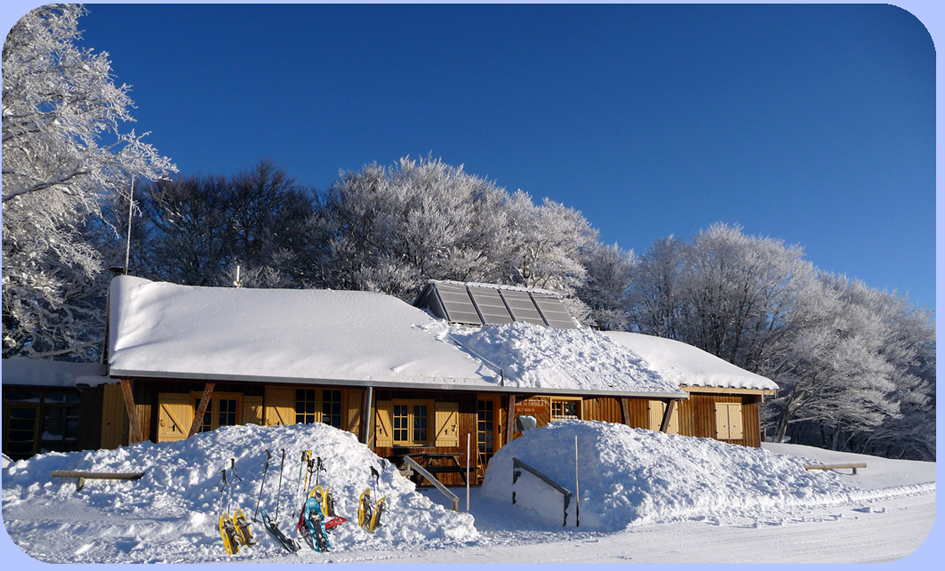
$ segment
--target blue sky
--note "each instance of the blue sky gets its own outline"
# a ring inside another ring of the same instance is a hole
[[[913,302],[935,308],[935,66],[933,40],[921,22],[905,10],[884,5],[784,6],[547,6],[93,5],[80,23],[87,47],[110,52],[117,83],[132,84],[137,132],[151,131],[150,141],[186,174],[235,174],[267,156],[302,183],[324,189],[337,179],[339,170],[357,170],[371,162],[390,165],[402,157],[435,156],[510,190],[523,189],[539,201],[545,196],[581,211],[606,241],[640,253],[655,239],[672,234],[685,239],[716,221],[742,225],[746,234],[776,237],[805,248],[807,259],[821,269],[863,279],[869,286],[909,293]]]

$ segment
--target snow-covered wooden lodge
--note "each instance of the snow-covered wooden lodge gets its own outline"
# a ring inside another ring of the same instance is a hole
[[[395,460],[406,454],[450,454],[465,466],[467,438],[471,443],[471,465],[484,467],[495,450],[527,429],[563,419],[597,420],[694,436],[710,437],[748,446],[760,446],[759,403],[778,388],[772,381],[738,368],[686,344],[629,333],[600,333],[578,327],[554,292],[483,284],[431,281],[413,305],[380,293],[322,290],[284,290],[189,287],[123,276],[113,279],[108,301],[107,374],[112,382],[87,391],[99,416],[81,419],[89,434],[100,433],[102,448],[144,440],[171,441],[226,425],[252,423],[269,426],[320,421],[351,432],[381,456]],[[458,474],[443,473],[445,483],[458,483]]]

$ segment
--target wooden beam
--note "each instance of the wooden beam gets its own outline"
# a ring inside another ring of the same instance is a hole
[[[131,387],[130,380],[125,379],[120,380],[122,390],[123,398],[131,429],[130,439],[132,444],[143,441],[144,440],[138,420],[135,404]]]
[[[505,443],[511,443],[514,432],[515,405],[516,399],[515,395],[511,394],[509,397],[509,404],[507,416],[507,430]]]
[[[668,401],[661,423],[660,432],[667,433],[669,428],[671,419],[676,405],[676,399],[672,399]]]
[[[621,398],[621,404],[623,416],[623,421],[625,425],[630,426],[629,398]]]
[[[192,436],[198,432],[201,426],[203,417],[207,407],[214,387],[214,383],[206,383],[202,397],[195,415],[187,437]]]

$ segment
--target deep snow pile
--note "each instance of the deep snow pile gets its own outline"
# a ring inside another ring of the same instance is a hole
[[[539,326],[523,322],[502,325],[492,325],[475,328],[452,327],[450,337],[466,349],[503,370],[506,386],[529,388],[640,391],[659,393],[680,393],[678,386],[664,378],[638,355],[604,335],[589,329],[558,329]]]
[[[678,436],[601,422],[559,421],[544,427],[527,431],[519,438],[501,448],[491,460],[482,488],[483,496],[506,501],[512,497],[512,458],[516,457],[570,491],[575,492],[575,436],[577,440],[580,499],[580,528],[614,532],[633,525],[712,516],[720,513],[748,515],[803,505],[830,503],[849,499],[854,490],[843,484],[836,473],[804,470],[801,459],[707,439]],[[546,487],[533,478],[525,478],[525,489],[515,484],[519,497],[540,493]],[[560,527],[561,517],[552,510],[546,517]],[[574,499],[569,510],[569,522],[573,525]]]
[[[301,491],[296,495],[302,450],[311,449],[328,471],[320,473],[320,485],[330,486],[337,512],[350,520],[331,531],[333,550],[342,551],[357,547],[401,549],[417,544],[448,545],[475,540],[479,534],[470,515],[447,510],[414,491],[414,484],[399,475],[393,465],[375,455],[351,434],[320,424],[275,427],[243,426],[226,427],[174,443],[143,443],[114,450],[45,454],[14,463],[3,472],[3,517],[8,533],[28,554],[48,562],[201,561],[241,559],[281,555],[285,552],[268,538],[261,523],[252,527],[261,545],[243,549],[238,555],[226,556],[218,528],[218,519],[225,501],[221,493],[221,471],[235,456],[237,480],[227,473],[234,486],[229,511],[240,508],[252,519],[260,488],[267,449],[272,453],[262,505],[274,516],[281,448],[286,450],[279,518],[280,529],[293,532],[301,504]],[[371,536],[357,526],[358,498],[369,484],[372,465],[381,473],[376,494],[387,496],[388,511],[380,529]],[[49,479],[50,471],[66,469],[121,472],[145,471],[143,479],[132,481],[89,480],[77,493],[73,479]],[[17,521],[17,514],[29,512],[30,518],[44,511],[61,525],[59,537],[73,548],[46,558],[38,555],[51,547],[39,538],[50,526]],[[87,508],[101,511],[97,519]],[[110,528],[108,515],[116,516]]]

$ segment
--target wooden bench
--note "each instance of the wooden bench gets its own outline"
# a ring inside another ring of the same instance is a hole
[[[804,465],[805,470],[825,470],[848,469],[852,469],[852,474],[857,476],[857,468],[867,468],[867,463],[847,463],[843,464],[828,464]]]
[[[83,488],[86,479],[103,479],[126,480],[136,480],[141,478],[145,472],[101,472],[79,471],[61,471],[57,470],[51,472],[50,476],[56,478],[76,478],[76,492]]]

